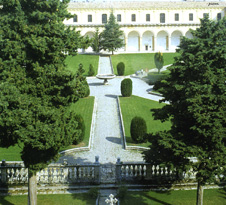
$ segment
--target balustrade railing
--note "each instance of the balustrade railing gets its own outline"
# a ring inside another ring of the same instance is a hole
[[[51,164],[47,167],[41,171],[37,172],[37,183],[40,184],[54,185],[61,184],[75,184],[90,183],[94,184],[107,183],[107,180],[102,180],[107,177],[111,176],[111,182],[138,182],[152,180],[167,179],[165,180],[183,179],[187,178],[191,179],[195,179],[195,173],[191,171],[190,173],[184,173],[179,176],[176,170],[170,170],[169,167],[164,167],[156,166],[146,163],[122,163],[119,157],[116,163],[116,165],[112,166],[108,170],[107,174],[101,170],[106,170],[106,166],[99,163],[99,157],[95,157],[95,163],[91,164],[69,165],[65,162],[62,164]],[[0,186],[5,184],[12,185],[26,184],[28,181],[28,170],[22,162],[18,163],[6,162],[2,161],[0,168]],[[107,176],[102,176],[100,176],[104,174]]]

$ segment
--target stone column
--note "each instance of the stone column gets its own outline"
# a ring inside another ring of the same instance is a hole
[[[139,37],[139,51],[142,51],[142,37]]]
[[[119,182],[121,178],[121,164],[120,157],[117,158],[116,167],[116,182]]]
[[[125,37],[125,48],[124,46],[125,49],[123,50],[127,51],[128,47],[128,37]]]
[[[156,43],[157,37],[156,36],[152,36],[152,51],[156,51]]]
[[[100,169],[99,156],[95,156],[95,161],[94,165],[95,163],[94,172],[94,177],[98,184],[100,184],[100,176],[101,178],[100,173],[101,170]]]
[[[166,50],[169,50],[169,36],[166,36]]]
[[[172,50],[171,49],[171,36],[168,36],[168,51]]]

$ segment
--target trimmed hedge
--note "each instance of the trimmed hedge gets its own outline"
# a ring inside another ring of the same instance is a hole
[[[122,62],[121,62],[117,64],[117,72],[119,76],[123,76],[125,72],[125,64]]]
[[[137,117],[137,116],[133,118],[131,122],[130,131],[131,137],[136,143],[140,143],[147,142],[147,126],[145,120],[141,117]]]
[[[132,80],[129,78],[127,78],[121,81],[121,93],[123,97],[130,97],[132,94]]]

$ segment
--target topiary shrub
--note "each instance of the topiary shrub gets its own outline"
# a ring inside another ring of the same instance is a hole
[[[94,76],[95,73],[94,68],[92,64],[90,64],[88,74],[88,76]]]
[[[164,61],[163,54],[159,52],[157,53],[155,53],[154,58],[155,63],[157,70],[158,68],[158,72],[159,74],[162,67],[163,67]]]
[[[135,141],[136,143],[140,143],[147,142],[147,128],[145,120],[141,117],[137,117],[137,116],[133,118],[131,122],[130,131],[131,136],[134,142]]]
[[[77,129],[80,130],[79,135],[75,140],[74,138],[73,144],[75,144],[75,145],[79,143],[84,139],[85,133],[85,123],[83,117],[79,114],[78,113],[75,117],[75,121],[76,120],[78,124]]]
[[[127,78],[121,81],[121,93],[123,97],[130,97],[132,94],[132,80],[129,78]]]
[[[119,76],[123,76],[125,71],[125,64],[122,62],[121,62],[117,64],[117,71]]]

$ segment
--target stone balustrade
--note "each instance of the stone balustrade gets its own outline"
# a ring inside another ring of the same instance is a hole
[[[85,165],[78,165],[56,164],[51,164],[47,167],[36,174],[38,184],[67,184],[90,183],[94,183],[99,184],[100,178],[99,180],[100,166],[98,162],[93,164]],[[15,184],[17,185],[22,184],[26,184],[28,181],[28,170],[23,163],[11,164],[13,163],[6,163],[3,161],[0,167],[0,185],[6,184],[10,185]]]
[[[98,156],[96,156],[94,164],[68,165],[66,161],[62,164],[51,164],[47,167],[41,171],[37,172],[37,183],[40,185],[46,185],[79,184],[98,184],[111,182],[112,183],[129,182],[141,183],[145,181],[159,181],[159,179],[168,180],[166,181],[185,179],[195,179],[195,172],[185,173],[179,176],[176,170],[171,170],[167,167],[156,166],[146,163],[128,163],[126,162],[122,163],[118,157],[116,164],[112,164],[107,167],[103,164],[100,164]],[[28,169],[24,166],[23,162],[18,163],[12,162],[8,162],[2,161],[0,168],[0,185],[20,185],[27,184],[28,180]]]

